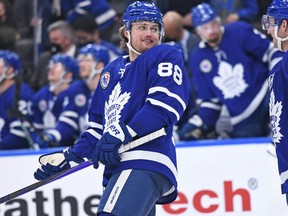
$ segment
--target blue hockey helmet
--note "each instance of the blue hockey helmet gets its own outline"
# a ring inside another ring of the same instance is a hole
[[[280,25],[282,20],[284,19],[288,19],[288,1],[286,0],[273,0],[267,10],[267,15],[263,15],[262,20],[262,28],[267,31],[271,24],[272,25],[278,26]],[[269,18],[270,17],[274,18],[274,23],[270,23]]]
[[[53,56],[52,57],[49,63],[52,64],[61,63],[65,68],[65,73],[70,72],[72,72],[73,76],[73,79],[76,79],[78,77],[79,69],[78,63],[75,58],[72,57],[64,54],[57,54]]]
[[[19,73],[20,71],[21,66],[20,61],[20,60],[19,56],[15,53],[11,51],[5,50],[0,50],[0,59],[2,59],[5,63],[6,66],[10,66],[14,68],[14,73],[15,75]]]
[[[149,2],[141,1],[137,1],[129,5],[126,11],[123,16],[123,22],[127,30],[130,31],[131,27],[131,23],[138,21],[145,21],[158,23],[160,28],[161,34],[162,37],[164,33],[164,25],[162,19],[162,14],[158,7],[153,3]]]
[[[101,45],[93,44],[88,44],[84,46],[79,50],[79,53],[78,57],[81,57],[81,55],[91,55],[95,60],[96,61],[100,61],[104,63],[104,65],[108,64],[110,60],[110,57],[107,48]]]
[[[191,9],[192,17],[192,21],[193,25],[195,28],[208,22],[213,20],[218,17],[218,16],[215,11],[209,4],[205,3],[202,3],[196,6]]]

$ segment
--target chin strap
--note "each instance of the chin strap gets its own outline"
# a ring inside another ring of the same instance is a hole
[[[287,41],[288,40],[288,36],[284,38],[282,38],[278,37],[277,33],[278,35],[278,26],[277,26],[275,27],[274,28],[274,35],[277,41],[277,49],[280,49],[278,50],[283,51],[282,46],[282,42]]]
[[[71,78],[67,79],[65,79],[61,78],[60,80],[55,83],[50,82],[49,86],[49,90],[52,91],[53,91],[61,85],[61,84],[65,83],[69,83],[73,80]]]
[[[91,67],[91,71],[88,77],[84,79],[86,81],[84,82],[89,82],[93,80],[97,74],[100,74],[103,68],[103,67],[99,69],[96,69],[96,68],[98,64],[98,62],[95,62]]]
[[[55,82],[50,82],[49,85],[49,90],[52,91],[52,92],[62,84],[65,83],[70,83],[72,80],[72,78],[64,79],[64,77],[67,71],[63,71],[61,78],[57,81]]]
[[[131,38],[130,31],[127,31],[128,37],[128,42],[126,44],[129,50],[133,51],[135,54],[139,55],[143,54],[139,52],[134,49],[131,44]]]
[[[9,67],[6,66],[3,71],[2,75],[0,77],[0,83],[6,79],[13,79],[11,78],[15,77],[15,73],[13,73],[9,75],[6,74],[7,70],[8,72]]]

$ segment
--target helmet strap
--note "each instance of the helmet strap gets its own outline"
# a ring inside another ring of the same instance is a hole
[[[49,85],[49,90],[53,92],[56,89],[61,85],[65,83],[70,83],[72,80],[72,78],[68,78],[64,79],[64,77],[67,72],[65,70],[61,77],[57,82],[50,82]]]
[[[3,71],[1,76],[0,77],[0,83],[6,79],[7,79],[7,74],[6,73],[8,69],[8,68],[6,65]]]
[[[126,44],[129,50],[130,50],[136,54],[139,55],[143,54],[139,52],[134,49],[131,44],[131,38],[130,31],[127,31],[128,37],[128,42]]]
[[[103,68],[98,69],[96,68],[98,64],[99,63],[95,61],[95,62],[91,67],[91,71],[89,75],[85,80],[87,82],[89,82],[93,80],[97,74],[100,74]]]
[[[288,36],[284,38],[280,38],[277,34],[278,34],[278,26],[274,27],[274,35],[277,41],[277,49],[280,49],[278,50],[283,51],[282,48],[282,42],[287,41],[288,40]]]

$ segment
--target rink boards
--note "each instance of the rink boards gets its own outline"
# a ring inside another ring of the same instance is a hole
[[[280,216],[288,215],[288,209],[285,204],[285,199],[280,190],[280,180],[277,170],[277,161],[273,146],[268,138],[261,138],[257,139],[241,139],[218,141],[177,142],[179,196],[172,204],[157,207],[157,216],[199,216],[203,215],[220,216]],[[103,167],[95,171],[92,166],[78,172],[37,189],[5,203],[0,205],[0,216],[25,215],[74,216],[96,215],[95,213],[103,190],[101,184]],[[6,151],[0,152],[1,181],[0,193],[1,197],[14,191],[36,182],[33,177],[33,173],[38,166],[38,156],[56,149],[37,151],[28,150],[14,151]]]

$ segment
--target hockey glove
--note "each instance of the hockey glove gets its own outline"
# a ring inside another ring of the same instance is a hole
[[[98,162],[100,161],[103,165],[112,166],[117,166],[120,162],[121,159],[119,155],[118,151],[121,145],[129,143],[132,139],[132,137],[127,128],[123,122],[120,122],[113,125],[112,124],[97,143],[92,157],[93,162],[93,166],[97,169],[99,165]]]
[[[39,145],[40,148],[45,148],[57,146],[58,141],[57,140],[55,136],[54,135],[44,131],[43,134],[43,136],[39,136],[39,135],[35,138],[35,142]]]
[[[47,178],[53,175],[70,168],[84,162],[84,159],[76,157],[72,152],[72,150],[70,147],[62,151],[59,151],[43,155],[39,157],[39,163],[41,164],[41,168],[38,168],[34,174],[34,178],[38,180],[42,180]]]
[[[205,132],[202,119],[197,115],[193,115],[185,125],[178,131],[177,132],[178,135],[180,140],[194,140],[203,139],[205,136]]]

